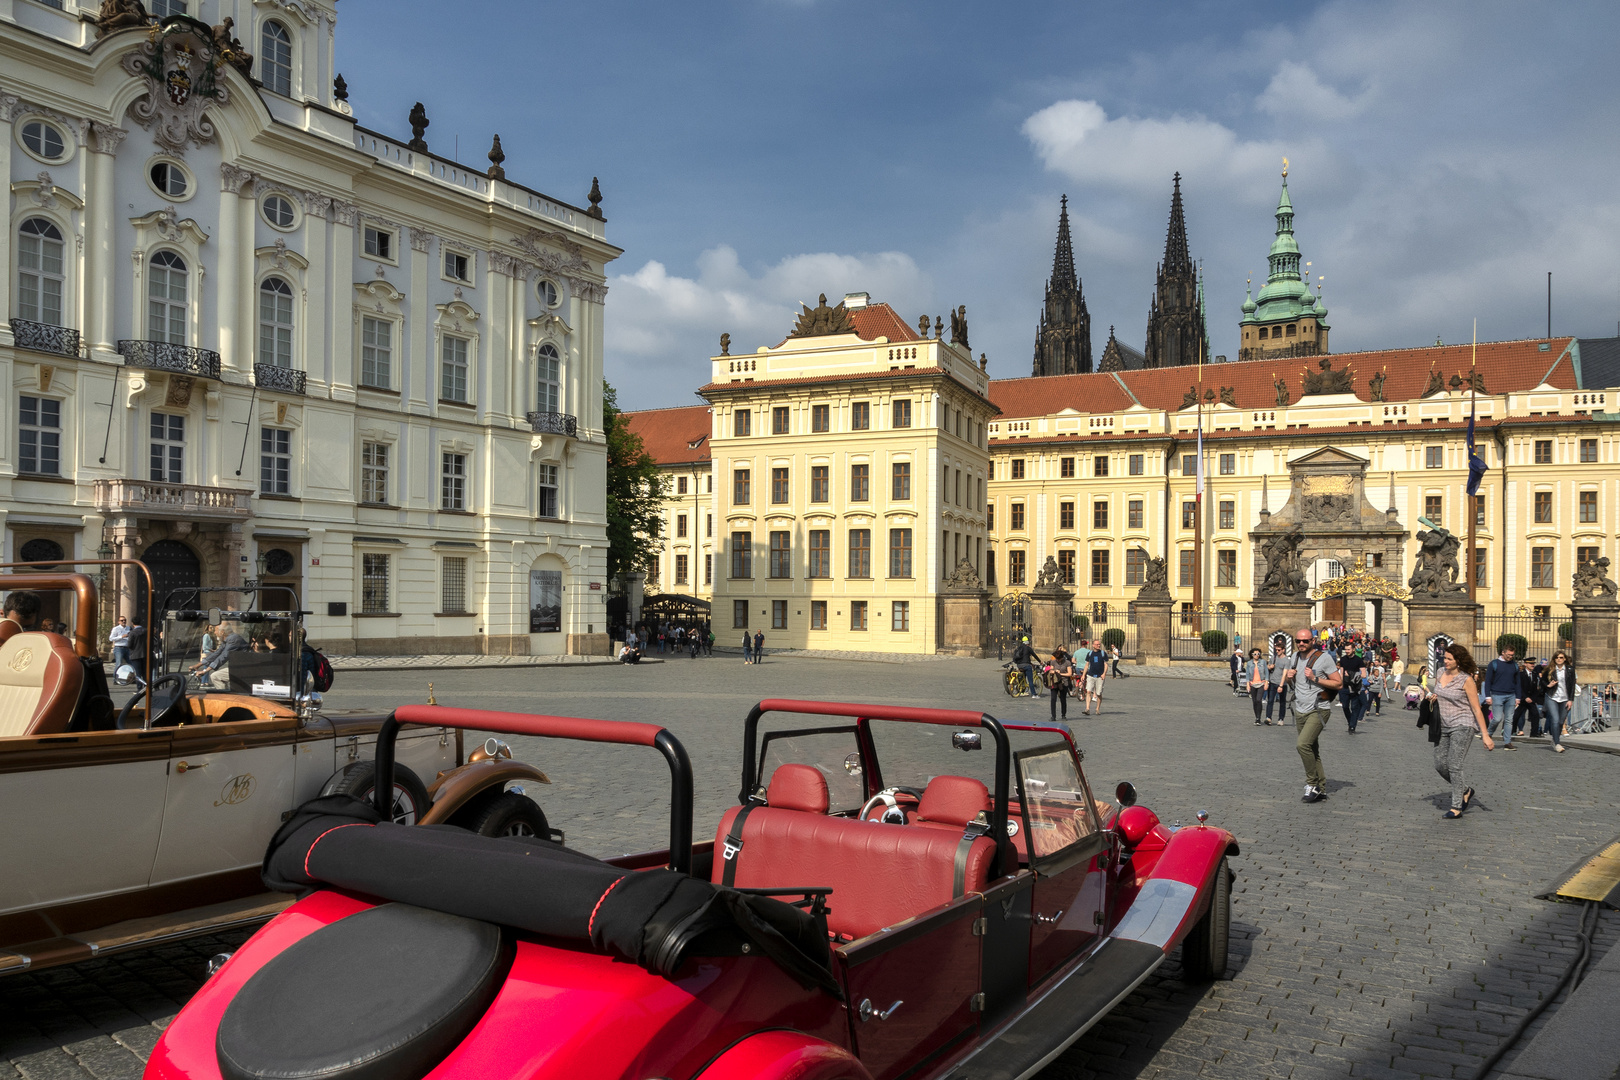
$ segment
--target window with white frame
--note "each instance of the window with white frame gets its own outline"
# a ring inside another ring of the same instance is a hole
[[[441,584],[441,614],[463,614],[467,612],[466,595],[467,557],[447,556],[442,559]]]
[[[29,218],[19,227],[18,248],[18,317],[59,327],[63,320],[64,265],[64,239],[58,227],[50,221],[42,218]]]
[[[361,477],[361,502],[370,504],[387,505],[389,486],[389,446],[383,443],[364,442],[362,448]]]
[[[175,15],[184,15],[188,13],[186,0],[153,0],[146,6],[152,17],[160,20]]]
[[[184,482],[185,415],[154,413],[150,415],[149,434],[149,480],[159,483],[179,484]]]
[[[388,260],[393,260],[393,233],[383,228],[366,225],[363,231],[363,249],[366,256]]]
[[[389,614],[390,570],[390,555],[381,553],[361,553],[361,613],[366,614]]]
[[[360,382],[362,386],[391,390],[392,323],[386,320],[362,317],[361,364]]]
[[[39,119],[32,119],[23,123],[21,131],[21,140],[25,148],[35,156],[53,163],[63,160],[67,154],[67,141],[61,131],[49,122]]]
[[[445,277],[460,282],[470,282],[470,260],[468,255],[464,253],[445,248],[443,252],[443,272]]]
[[[263,427],[261,431],[261,463],[260,494],[290,495],[291,454],[290,449],[290,430]]]
[[[537,515],[542,518],[559,518],[559,467],[555,465],[544,465],[539,465],[539,479]]]
[[[273,194],[264,199],[261,207],[263,215],[267,223],[280,230],[290,229],[296,221],[296,214],[290,200],[285,195]]]
[[[187,344],[187,322],[188,268],[183,258],[172,251],[160,250],[151,257],[148,270],[148,340],[179,345]]]
[[[290,33],[280,22],[269,20],[263,24],[260,49],[261,76],[265,89],[282,96],[292,96],[292,46]]]
[[[148,175],[151,186],[161,196],[177,200],[187,198],[190,190],[190,180],[184,167],[173,161],[158,160],[151,165],[148,171]]]
[[[445,401],[464,403],[468,402],[468,339],[445,334],[442,340],[440,398]]]
[[[441,509],[448,511],[466,511],[467,454],[446,450],[441,456]]]
[[[278,277],[269,277],[260,285],[260,330],[259,363],[284,368],[292,368],[293,328],[293,294],[290,284]]]
[[[541,345],[537,351],[537,380],[536,411],[543,413],[556,413],[560,411],[560,355],[554,346],[548,343]]]
[[[61,420],[61,400],[21,395],[19,401],[19,444],[18,469],[21,474],[60,476]]]

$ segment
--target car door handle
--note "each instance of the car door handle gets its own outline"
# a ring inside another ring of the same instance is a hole
[[[1060,909],[1051,915],[1045,915],[1036,913],[1034,917],[1036,922],[1047,924],[1052,924],[1058,922],[1065,913],[1065,909]]]
[[[207,762],[193,765],[189,764],[185,761],[179,761],[176,766],[176,772],[180,774],[206,767]]]
[[[903,1004],[903,1000],[896,1000],[885,1010],[879,1010],[872,1005],[870,999],[863,999],[858,1008],[858,1015],[863,1023],[874,1018],[883,1021],[887,1020]]]

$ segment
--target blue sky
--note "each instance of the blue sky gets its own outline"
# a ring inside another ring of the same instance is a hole
[[[1113,324],[1123,342],[1141,347],[1167,217],[1172,173],[1182,172],[1192,255],[1204,263],[1214,352],[1234,356],[1246,277],[1263,282],[1282,157],[1288,155],[1297,240],[1323,282],[1335,352],[1467,340],[1475,317],[1482,340],[1538,336],[1546,329],[1546,271],[1554,272],[1553,332],[1613,336],[1620,318],[1620,92],[1612,58],[1620,5],[1474,3],[862,4],[841,0],[554,4],[343,0],[337,54],[362,124],[402,135],[411,103],[425,102],[433,150],[478,164],[499,131],[511,178],[582,205],[593,174],[601,178],[610,239],[626,251],[608,270],[606,372],[629,408],[693,404],[722,331],[741,353],[783,338],[799,302],[863,289],[912,320],[967,305],[973,349],[987,353],[993,377],[1027,376],[1061,194],[1067,192],[1097,357]]]

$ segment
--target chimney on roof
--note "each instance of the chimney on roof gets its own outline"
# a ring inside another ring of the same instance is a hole
[[[844,294],[843,305],[846,310],[852,311],[867,308],[870,304],[870,294],[866,292],[853,292]]]

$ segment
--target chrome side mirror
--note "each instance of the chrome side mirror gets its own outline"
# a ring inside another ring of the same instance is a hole
[[[1134,785],[1127,781],[1122,781],[1116,788],[1116,801],[1123,807],[1134,806],[1137,801],[1137,793]]]
[[[982,741],[980,733],[971,731],[954,732],[951,739],[953,748],[963,751],[977,751],[982,749]]]
[[[124,664],[117,668],[115,674],[115,681],[121,685],[127,685],[134,681],[136,673],[132,665]]]

